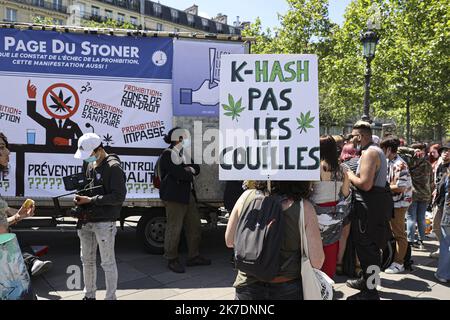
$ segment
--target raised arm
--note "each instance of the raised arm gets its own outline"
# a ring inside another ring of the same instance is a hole
[[[360,174],[358,178],[354,173],[349,171],[348,174],[351,183],[358,188],[362,190],[367,191],[371,190],[373,186],[376,169],[380,167],[379,159],[378,154],[375,150],[368,149],[361,157],[360,162]]]

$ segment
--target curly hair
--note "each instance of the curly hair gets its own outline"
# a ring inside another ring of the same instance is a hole
[[[302,199],[309,199],[312,193],[311,186],[311,181],[273,181],[272,183],[271,194],[283,195],[293,199],[294,201],[298,201]]]

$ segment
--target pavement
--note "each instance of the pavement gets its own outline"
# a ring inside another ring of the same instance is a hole
[[[204,228],[202,236],[201,254],[212,259],[212,266],[187,267],[185,274],[176,274],[167,269],[167,264],[163,257],[146,253],[137,241],[133,224],[128,224],[123,231],[119,230],[116,237],[116,257],[119,275],[117,295],[118,300],[234,300],[234,290],[232,286],[236,273],[230,261],[233,252],[224,245],[225,226],[216,229]],[[17,233],[22,243],[33,245],[49,245],[49,252],[41,259],[53,261],[53,268],[43,275],[32,278],[32,287],[40,300],[79,300],[83,299],[81,268],[79,253],[79,240],[74,230],[63,232],[55,232],[37,231]],[[427,252],[413,251],[414,271],[394,275],[381,274],[380,298],[387,300],[409,300],[413,299],[428,300],[450,300],[450,285],[438,283],[434,277],[438,261],[428,257],[428,253],[437,249],[438,242],[430,238],[425,244]],[[342,300],[357,292],[345,285],[346,277],[338,276],[335,280],[335,299]],[[100,256],[97,260],[98,269],[97,278],[97,299],[103,299],[105,295],[103,270],[100,265]],[[182,262],[186,259],[186,248],[182,245],[180,249]]]

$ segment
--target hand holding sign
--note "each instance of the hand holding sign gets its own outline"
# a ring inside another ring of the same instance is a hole
[[[36,98],[37,90],[36,86],[31,84],[31,82],[29,79],[27,86],[27,90],[28,96],[30,99],[34,99]]]

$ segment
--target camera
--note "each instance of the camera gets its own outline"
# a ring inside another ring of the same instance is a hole
[[[72,192],[52,198],[54,203],[56,211],[64,216],[68,216],[73,217],[78,219],[77,228],[81,228],[81,225],[87,222],[87,216],[93,212],[93,205],[89,204],[78,205],[65,211],[61,207],[59,202],[59,198],[71,195],[88,196],[93,196],[93,191],[104,187],[102,186],[93,186],[92,179],[87,178],[84,173],[76,173],[76,174],[64,177],[63,176],[63,181],[65,189]]]
[[[88,179],[85,174],[81,172],[82,173],[77,173],[73,175],[63,177],[63,181],[66,191],[73,191],[75,190],[74,194],[82,196],[89,196],[89,186],[92,180]],[[92,210],[89,210],[90,205],[86,204],[84,205],[78,205],[73,208],[69,209],[66,214],[69,216],[77,218],[80,220],[85,220],[87,215]]]

